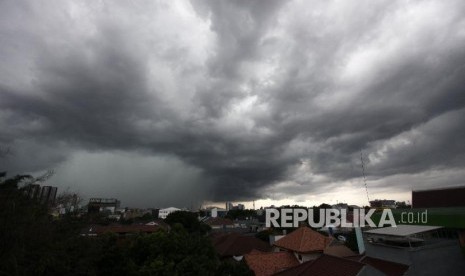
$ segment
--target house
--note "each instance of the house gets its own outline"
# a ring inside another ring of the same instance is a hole
[[[299,263],[292,253],[287,251],[277,252],[263,252],[254,250],[244,256],[245,263],[246,263],[250,270],[252,270],[256,276],[267,276],[272,275],[276,273],[299,265]]]
[[[177,211],[181,211],[181,209],[173,207],[168,207],[170,208],[160,209],[158,213],[158,217],[162,219],[166,219],[166,218],[169,214]]]
[[[258,250],[263,252],[267,252],[271,251],[271,247],[268,243],[256,238],[252,236],[247,236],[236,233],[229,233],[227,234],[220,234],[212,236],[212,242],[213,246],[218,254],[222,259],[227,258],[233,258],[238,261],[242,260],[243,256],[244,255],[251,252],[253,250]]]
[[[313,230],[308,227],[300,227],[294,231],[278,240],[273,244],[275,252],[281,251],[285,251],[292,252],[299,261],[300,263],[308,261],[314,259],[318,258],[331,243],[334,239],[330,237],[325,236]]]
[[[365,255],[369,257],[399,263],[409,266],[409,275],[462,275],[465,270],[465,261],[460,247],[458,238],[443,232],[448,230],[438,226],[414,225],[397,225],[397,227],[389,227],[370,230],[364,232],[365,238],[365,246],[366,250]]]
[[[308,275],[331,276],[384,276],[401,276],[406,274],[409,268],[409,266],[397,263],[369,257],[364,255],[352,256],[345,258],[324,254],[314,260],[311,260],[294,267],[275,274],[273,275],[280,276]]]
[[[348,276],[367,275],[364,270],[365,270],[365,264],[355,261],[348,259],[327,255],[322,255],[315,260],[311,260],[286,270],[280,272],[272,275],[281,276],[290,276],[307,275],[330,276]]]

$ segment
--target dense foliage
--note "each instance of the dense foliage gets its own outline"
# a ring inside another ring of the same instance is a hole
[[[229,210],[226,216],[226,218],[229,218],[233,220],[239,219],[237,220],[243,220],[255,218],[257,216],[255,210],[251,210],[247,209],[243,210],[239,209],[235,209],[233,210]]]
[[[177,224],[181,225],[190,233],[206,234],[211,228],[211,227],[202,222],[200,222],[196,213],[185,211],[178,211],[169,214],[164,221],[171,226],[175,226]]]
[[[48,215],[47,207],[26,197],[21,187],[25,181],[34,181],[30,176],[19,176],[5,180],[5,174],[0,174],[0,275],[227,275],[235,271],[247,271],[241,266],[221,264],[209,240],[203,233],[202,225],[192,219],[190,215],[183,213],[172,215],[169,221],[172,226],[169,232],[161,230],[149,235],[140,234],[122,238],[114,234],[107,234],[96,237],[84,237],[79,235],[80,230],[88,223],[87,218],[78,218],[74,216],[66,216],[58,220],[54,219]]]

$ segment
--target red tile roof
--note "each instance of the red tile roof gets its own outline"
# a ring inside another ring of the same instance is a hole
[[[333,245],[326,247],[323,252],[325,254],[334,256],[339,257],[346,257],[353,256],[357,255],[357,254],[347,247],[343,245]]]
[[[329,237],[323,235],[307,227],[300,227],[294,231],[275,242],[274,245],[282,248],[300,253],[308,253],[318,251],[322,251],[330,244],[333,239]]]
[[[347,259],[360,262],[365,256],[363,253],[362,255],[356,254],[358,255],[348,256],[343,258]]]
[[[245,261],[249,268],[254,272],[256,276],[268,276],[283,270],[293,267],[297,266],[299,263],[293,253],[287,252],[261,252],[254,249],[252,252],[244,256]]]
[[[288,269],[284,271],[275,274],[273,275],[280,276],[297,276],[301,275],[324,276],[354,276],[358,275],[365,265],[362,263],[346,259],[328,255],[323,255],[318,258],[312,261],[306,262],[293,268]]]
[[[251,252],[253,249],[265,252],[271,251],[271,246],[267,243],[263,241],[252,236],[247,236],[241,235],[237,233],[231,233],[218,236],[212,238],[212,242],[214,247],[217,252],[221,257],[225,257],[240,256]]]

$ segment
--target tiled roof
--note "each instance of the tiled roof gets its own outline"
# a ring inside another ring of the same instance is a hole
[[[347,257],[357,255],[356,253],[351,250],[347,247],[343,245],[333,245],[325,248],[323,252],[324,252],[324,254],[340,257]]]
[[[298,265],[299,263],[293,254],[289,252],[262,252],[255,250],[244,256],[245,261],[249,268],[254,272],[256,276],[268,276],[273,274],[284,270]]]
[[[358,262],[362,260],[365,256],[364,254],[360,255],[358,254],[356,255],[344,257],[346,259],[352,260],[354,261],[358,261]]]
[[[279,247],[300,253],[306,253],[318,251],[322,251],[332,242],[332,238],[323,235],[307,227],[301,227],[296,230],[280,239],[274,244]]]
[[[358,275],[365,265],[362,263],[346,259],[328,255],[323,255],[313,261],[305,262],[302,264],[297,266],[275,274],[273,275],[280,276],[297,276],[301,275],[324,276],[354,276]]]
[[[220,256],[225,257],[240,256],[248,253],[255,249],[261,251],[266,252],[271,250],[271,246],[267,243],[263,241],[252,236],[247,236],[241,235],[237,233],[231,233],[218,236],[212,238],[212,242],[215,249]]]
[[[389,261],[375,258],[367,256],[366,256],[361,259],[361,263],[362,262],[373,267],[389,276],[400,276],[405,274],[409,268],[409,266],[407,265]]]

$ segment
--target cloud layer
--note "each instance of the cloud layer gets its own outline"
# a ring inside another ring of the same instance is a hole
[[[2,160],[7,170],[35,172],[49,168],[57,168],[59,182],[91,194],[111,188],[114,195],[135,204],[143,199],[144,204],[151,204],[151,198],[126,189],[123,184],[129,182],[134,191],[152,191],[154,201],[189,205],[189,195],[197,186],[196,201],[248,200],[271,197],[280,198],[320,192],[343,186],[362,185],[360,157],[362,153],[370,186],[383,192],[387,186],[394,190],[443,185],[457,185],[456,175],[465,173],[465,129],[462,121],[465,116],[465,6],[464,1],[370,1],[358,2],[336,1],[199,1],[168,3],[153,1],[110,3],[103,1],[76,2],[72,1],[2,1],[0,5],[0,145],[12,147],[14,154]],[[74,170],[88,175],[80,182]],[[95,181],[94,189],[83,183]],[[441,183],[430,179],[440,175]],[[165,169],[180,177],[168,176]],[[112,178],[121,173],[120,181]],[[171,192],[156,193],[165,188]]]

